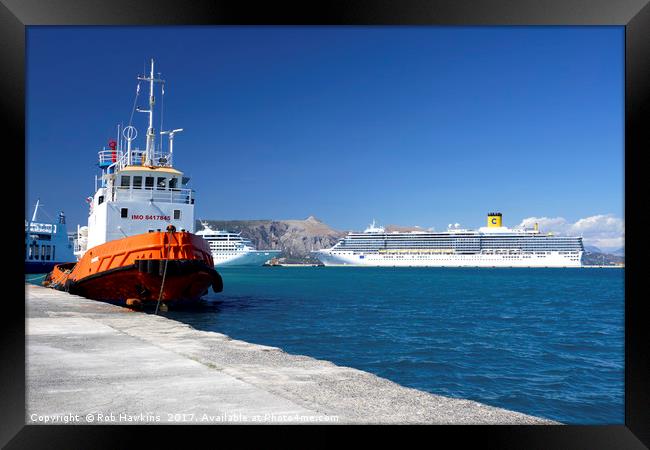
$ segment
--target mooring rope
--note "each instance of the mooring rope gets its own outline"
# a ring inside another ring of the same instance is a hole
[[[45,273],[47,274],[42,274],[35,276],[32,278],[27,278],[28,283],[29,282],[34,281],[40,278],[44,278],[49,274]]]
[[[155,315],[157,315],[161,301],[166,277],[167,269],[169,258],[169,253],[171,241],[171,237],[173,232],[173,228],[168,230],[169,236],[167,245],[167,249],[165,263],[161,285],[159,296],[156,307],[155,311]]]

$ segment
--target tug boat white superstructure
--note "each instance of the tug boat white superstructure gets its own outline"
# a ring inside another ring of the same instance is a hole
[[[235,233],[219,230],[213,230],[206,222],[201,222],[203,229],[195,233],[208,242],[215,266],[261,266],[267,261],[278,256],[282,250],[256,250],[251,241],[242,237],[239,233]]]
[[[487,226],[474,231],[450,226],[446,232],[420,231],[386,233],[383,227],[377,227],[374,223],[362,233],[350,233],[331,248],[312,252],[325,265],[356,266],[489,267],[580,267],[584,249],[581,237],[556,236],[551,233],[541,234],[536,223],[534,229],[510,228],[502,226],[502,213],[489,213]]]

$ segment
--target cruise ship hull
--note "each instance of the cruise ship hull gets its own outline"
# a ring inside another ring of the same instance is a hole
[[[461,254],[447,255],[412,255],[388,256],[377,254],[357,254],[338,252],[334,253],[327,250],[313,253],[325,266],[360,266],[383,267],[581,267],[582,252],[579,253],[578,257],[561,255],[557,252],[549,252],[543,255],[517,255],[473,254],[465,255]]]
[[[216,267],[233,266],[262,266],[267,261],[278,256],[281,252],[281,250],[254,250],[243,253],[234,253],[231,255],[225,255],[213,254],[214,263]]]

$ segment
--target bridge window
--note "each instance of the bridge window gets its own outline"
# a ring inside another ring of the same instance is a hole
[[[104,201],[104,196],[99,196],[98,199],[98,205],[102,204]]]
[[[128,188],[130,185],[130,176],[122,176],[121,178],[121,182],[120,186]]]
[[[128,208],[121,208],[121,218],[127,218],[128,216]]]
[[[170,178],[169,183],[169,187],[173,189],[176,188],[177,188],[178,178]]]
[[[154,177],[146,177],[145,180],[145,188],[153,188],[154,182]]]
[[[142,176],[134,176],[133,179],[133,188],[137,189],[141,189],[142,185]]]
[[[164,177],[158,177],[157,180],[157,189],[162,190],[164,190],[166,187],[166,178]]]

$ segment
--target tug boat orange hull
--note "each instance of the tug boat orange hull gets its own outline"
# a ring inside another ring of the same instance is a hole
[[[160,299],[164,303],[197,301],[208,292],[209,286],[216,292],[221,292],[223,288],[221,276],[214,270],[213,260],[207,243],[200,237],[188,232],[167,231],[142,234],[108,242],[89,249],[78,262],[57,265],[42,284],[47,286],[97,300],[122,301],[137,300],[143,303],[155,303]]]

